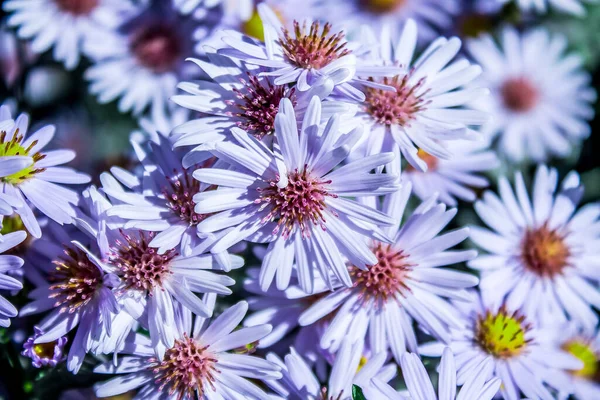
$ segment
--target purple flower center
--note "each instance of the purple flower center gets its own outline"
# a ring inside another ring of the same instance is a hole
[[[160,391],[167,390],[170,396],[174,396],[178,399],[190,399],[195,398],[196,391],[201,398],[207,384],[213,389],[215,380],[214,375],[220,371],[215,367],[218,361],[212,353],[208,351],[208,346],[202,347],[193,339],[186,335],[181,339],[176,340],[173,347],[166,350],[163,360],[159,363],[157,359],[151,359],[151,362],[159,364],[152,368],[155,377],[155,381],[159,386]]]
[[[61,307],[59,312],[65,312],[74,313],[80,308],[88,304],[90,300],[94,297],[97,291],[103,284],[103,275],[97,266],[90,261],[86,253],[80,249],[75,247],[66,246],[64,250],[65,255],[52,262],[56,267],[50,274],[49,278],[50,282],[56,282],[49,287],[51,292],[49,297],[56,300],[54,307]]]
[[[55,4],[63,11],[75,15],[88,15],[97,7],[99,0],[54,0]]]
[[[424,79],[411,86],[408,82],[411,75],[404,75],[391,78],[386,77],[382,79],[380,83],[396,88],[396,92],[372,88],[367,88],[365,92],[366,97],[365,104],[365,111],[373,117],[379,124],[386,125],[391,125],[408,126],[411,121],[415,119],[417,113],[424,110],[426,104],[421,95],[415,94],[424,83]],[[373,77],[369,79],[373,82]]]
[[[125,281],[125,290],[129,289],[146,291],[150,291],[157,286],[162,286],[164,279],[171,273],[170,264],[173,259],[178,255],[175,249],[169,250],[163,254],[158,254],[157,248],[149,247],[149,243],[154,236],[154,233],[146,233],[140,230],[138,237],[134,237],[122,231],[120,232],[124,241],[118,240],[115,241],[116,246],[112,249],[112,253],[109,257],[109,262],[120,270],[122,279]]]
[[[290,99],[293,105],[296,105],[295,89],[290,89],[284,85],[273,85],[268,78],[260,80],[255,76],[248,75],[248,80],[240,79],[241,83],[245,86],[241,90],[233,89],[236,96],[239,100],[237,103],[232,100],[225,102],[231,106],[237,106],[238,112],[233,112],[229,115],[238,117],[242,120],[237,122],[238,127],[252,134],[258,139],[262,139],[266,135],[271,135],[274,131],[274,123],[280,101],[284,98]]]
[[[194,195],[200,192],[200,182],[192,177],[186,170],[179,172],[175,169],[173,176],[169,177],[169,186],[162,190],[163,195],[167,201],[167,205],[175,215],[192,226],[195,226],[208,216],[207,214],[199,214],[194,211],[195,205],[193,198]]]
[[[522,77],[518,78],[507,79],[503,84],[500,89],[504,105],[509,109],[515,112],[526,112],[535,107],[538,102],[539,97],[539,93],[537,89],[529,79]]]
[[[351,53],[346,47],[347,43],[343,32],[339,32],[335,34],[331,34],[331,24],[327,23],[321,28],[320,22],[313,22],[308,29],[305,22],[302,26],[296,21],[294,21],[294,27],[293,36],[285,27],[282,31],[283,35],[280,40],[284,55],[289,62],[297,67],[305,69],[320,69],[328,65],[332,62]]]
[[[565,267],[568,266],[568,259],[570,255],[570,251],[564,240],[564,236],[555,230],[551,230],[545,224],[537,229],[530,229],[525,232],[521,245],[521,257],[526,269],[542,277],[553,277],[562,273]]]
[[[144,27],[133,34],[130,44],[130,48],[140,64],[146,67],[156,73],[164,73],[173,70],[175,66],[179,61],[183,51],[180,39],[176,30],[172,27],[160,24]]]
[[[360,291],[361,298],[365,301],[373,300],[380,306],[397,295],[411,291],[406,282],[408,273],[412,270],[413,265],[408,263],[406,259],[408,256],[401,250],[393,249],[391,245],[378,242],[372,246],[373,252],[378,260],[377,264],[370,266],[367,271],[362,270],[355,267],[351,267],[350,274],[354,282],[353,286]]]
[[[326,207],[325,200],[326,196],[337,198],[335,194],[329,193],[326,187],[332,181],[325,181],[312,177],[305,167],[302,171],[296,170],[288,175],[288,184],[282,188],[277,185],[279,178],[269,181],[269,186],[257,189],[261,196],[255,201],[258,205],[262,202],[261,211],[268,206],[272,207],[269,213],[262,222],[277,221],[277,226],[272,233],[277,234],[280,230],[287,239],[295,226],[299,228],[304,238],[310,236],[310,228],[309,224],[318,225],[324,230],[326,221],[323,212]]]

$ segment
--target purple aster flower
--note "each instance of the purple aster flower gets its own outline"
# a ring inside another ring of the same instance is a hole
[[[294,20],[293,28],[289,30],[283,26],[274,12],[266,4],[258,4],[258,11],[263,22],[264,32],[264,43],[233,31],[228,31],[222,39],[227,46],[218,50],[219,53],[241,60],[248,64],[266,67],[270,71],[263,74],[275,77],[273,82],[277,85],[292,84],[301,92],[308,91],[314,84],[320,84],[323,78],[329,78],[333,83],[337,92],[348,98],[360,101],[365,99],[364,93],[356,89],[351,83],[362,82],[367,85],[371,82],[359,80],[357,76],[389,76],[399,72],[396,66],[371,66],[360,67],[356,61],[357,55],[369,52],[370,48],[361,48],[355,43],[347,42],[344,32],[335,30],[330,24],[305,21],[301,23]]]
[[[502,383],[499,391],[505,400],[518,400],[524,397],[532,399],[549,400],[555,399],[549,388],[563,389],[565,385],[562,372],[569,370],[577,370],[583,367],[583,363],[553,342],[551,330],[539,326],[520,310],[510,308],[505,305],[498,307],[489,306],[478,297],[470,302],[454,302],[454,308],[460,311],[463,324],[459,327],[452,327],[447,343],[435,342],[427,343],[419,347],[420,353],[427,356],[441,356],[448,345],[455,356],[457,370],[456,381],[457,385],[462,386],[475,374],[481,374],[485,360],[491,360],[493,365],[485,379],[499,378]]]
[[[40,237],[41,233],[40,226],[30,206],[29,202],[45,215],[59,223],[66,224],[71,223],[75,213],[74,205],[79,202],[79,194],[58,184],[81,184],[89,182],[89,176],[67,167],[57,166],[66,163],[75,158],[75,153],[70,150],[60,150],[42,151],[54,136],[54,126],[50,125],[44,127],[33,133],[30,137],[26,137],[29,120],[27,114],[21,114],[13,124],[7,107],[3,105],[0,109],[0,118],[2,129],[0,133],[0,166],[4,166],[0,171],[0,190],[3,194],[0,198],[15,207],[15,212],[19,215],[28,231],[35,237]]]
[[[235,170],[212,168],[195,170],[194,177],[202,182],[220,186],[217,190],[201,192],[195,196],[196,213],[217,213],[206,218],[197,226],[200,232],[212,232],[234,226],[210,251],[217,252],[223,251],[242,240],[258,242],[271,242],[262,265],[260,280],[261,287],[266,291],[277,274],[277,287],[283,289],[289,285],[293,262],[297,264],[300,285],[307,292],[313,292],[315,269],[328,282],[330,268],[343,284],[352,285],[343,257],[347,257],[356,265],[363,269],[376,263],[376,259],[364,241],[363,237],[376,237],[387,240],[377,225],[392,225],[395,221],[386,214],[344,196],[361,197],[397,191],[398,176],[390,173],[370,173],[374,169],[393,161],[394,155],[390,153],[377,154],[333,170],[347,158],[350,149],[362,132],[359,127],[346,135],[338,131],[339,116],[331,117],[324,128],[321,124],[321,101],[313,96],[300,130],[291,102],[287,99],[282,100],[275,123],[275,132],[279,150],[272,151],[252,136],[238,129],[231,130],[239,144],[221,142],[214,145],[214,154],[222,160],[234,166]]]
[[[472,202],[478,199],[475,190],[485,188],[489,185],[488,179],[479,173],[486,171],[491,171],[499,166],[499,161],[494,151],[489,150],[489,143],[483,140],[477,141],[456,140],[447,143],[447,147],[454,156],[451,160],[440,159],[427,153],[420,149],[417,153],[418,157],[427,164],[427,171],[421,171],[409,165],[403,172],[402,177],[412,183],[414,193],[422,200],[426,199],[437,193],[440,201],[450,206],[457,206],[457,200]]]
[[[29,357],[32,361],[32,365],[36,368],[40,368],[48,366],[50,367],[54,367],[59,363],[65,360],[64,349],[68,339],[64,336],[53,342],[35,344],[34,341],[44,333],[36,325],[34,328],[34,336],[28,338],[23,347],[22,355]]]
[[[371,82],[393,87],[395,91],[374,87],[364,87],[366,100],[359,105],[359,110],[356,114],[355,123],[365,124],[364,135],[352,157],[381,153],[398,148],[412,167],[423,171],[427,170],[427,164],[420,156],[419,149],[440,159],[454,159],[456,155],[448,144],[458,139],[474,140],[482,135],[472,129],[488,120],[488,113],[472,109],[471,103],[486,95],[488,91],[481,87],[463,88],[481,74],[481,68],[464,60],[453,61],[461,48],[460,38],[437,38],[418,58],[414,59],[417,37],[417,24],[409,19],[400,35],[396,36],[385,30],[378,39],[371,31],[364,31],[360,41],[368,44],[381,43],[377,50],[360,58],[359,63],[402,66],[405,71],[390,78],[371,77],[367,74],[360,76]]]
[[[402,356],[401,365],[403,376],[411,399],[444,400],[493,400],[501,385],[500,379],[495,377],[488,380],[494,366],[490,359],[486,359],[467,377],[463,386],[457,395],[456,382],[456,364],[451,350],[447,346],[443,351],[440,366],[438,384],[438,394],[436,395],[428,373],[418,355],[411,353],[406,353]]]
[[[572,320],[586,327],[589,332],[593,332],[598,324],[598,318],[593,308],[600,309],[600,295],[597,290],[600,279],[599,249],[600,239],[600,204],[590,204],[576,210],[584,190],[575,171],[570,173],[558,188],[558,170],[539,166],[534,180],[531,201],[521,172],[516,174],[514,192],[506,178],[500,178],[499,185],[500,196],[490,192],[485,193],[482,200],[475,204],[475,209],[482,220],[490,229],[472,227],[471,239],[487,253],[470,262],[468,266],[482,271],[481,289],[487,301],[496,306],[506,302],[510,308],[523,308],[530,319],[542,323],[566,322]]]
[[[12,255],[8,255],[0,254],[0,290],[16,291],[22,289],[22,283],[18,280],[6,274],[18,269],[23,265],[23,260],[19,257]],[[26,239],[27,235],[26,231],[18,231],[2,235],[0,242],[0,253],[5,253],[21,243]],[[5,328],[10,326],[10,318],[17,316],[17,309],[6,299],[0,294],[0,326]]]
[[[461,327],[462,321],[447,299],[469,300],[465,289],[476,285],[479,281],[474,275],[442,267],[462,262],[476,257],[474,250],[458,251],[450,249],[468,237],[469,228],[462,228],[437,236],[456,214],[456,209],[446,210],[445,204],[438,204],[435,196],[422,203],[402,226],[395,225],[385,228],[385,233],[394,239],[391,244],[371,239],[367,244],[377,262],[364,271],[350,263],[348,270],[352,280],[351,287],[339,285],[330,293],[317,300],[300,316],[299,322],[303,327],[326,317],[331,321],[320,339],[320,346],[336,353],[345,337],[354,342],[368,339],[371,349],[376,353],[390,350],[398,363],[407,348],[413,352],[417,352],[417,341],[412,321],[416,320],[420,327],[430,334],[444,341],[449,340],[449,327]],[[400,191],[388,197],[382,207],[384,213],[400,219],[411,192],[410,184],[404,184]]]
[[[315,374],[305,359],[293,347],[283,360],[271,352],[266,359],[280,366],[283,377],[280,381],[268,380],[264,381],[281,397],[274,397],[278,399],[300,400],[309,399],[314,400],[323,399],[349,400],[353,399],[352,390],[353,385],[359,386],[367,399],[397,400],[401,399],[400,394],[386,383],[396,376],[396,366],[392,364],[385,365],[386,359],[386,352],[375,354],[369,359],[363,356],[363,343],[352,344],[347,339],[333,361],[327,382],[322,382]]]
[[[159,356],[155,355],[149,339],[138,334],[126,345],[123,352],[130,355],[120,358],[115,366],[112,361],[96,367],[95,373],[120,374],[116,378],[96,385],[96,396],[107,397],[124,393],[134,389],[138,389],[134,399],[171,399],[192,400],[196,398],[253,399],[269,399],[269,395],[247,379],[281,379],[279,367],[272,363],[257,357],[244,354],[239,349],[259,340],[271,331],[271,326],[265,325],[234,330],[241,322],[247,310],[247,303],[242,301],[226,310],[210,323],[202,317],[192,319],[192,315],[184,312],[179,314],[177,335],[173,345],[169,347]]]

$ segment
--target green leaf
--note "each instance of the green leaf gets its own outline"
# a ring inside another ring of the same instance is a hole
[[[367,400],[362,390],[359,386],[355,385],[353,385],[352,390],[352,396],[353,400]]]

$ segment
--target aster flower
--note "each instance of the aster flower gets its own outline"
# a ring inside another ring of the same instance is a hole
[[[120,358],[115,366],[112,361],[96,367],[95,372],[106,374],[120,374],[120,376],[96,386],[96,395],[101,398],[120,394],[139,388],[133,399],[138,400],[151,398],[192,400],[196,398],[253,399],[269,399],[268,395],[260,388],[246,379],[278,379],[282,376],[275,364],[257,357],[243,354],[236,350],[261,339],[270,332],[271,327],[267,325],[234,330],[242,320],[247,310],[247,303],[242,301],[226,310],[211,323],[201,317],[196,317],[194,321],[190,314],[182,313],[178,319],[178,334],[173,345],[166,349],[164,355],[156,356],[153,352],[149,339],[139,334],[127,344],[123,352],[130,355]]]
[[[7,106],[1,106],[0,111],[1,128],[0,135],[0,164],[5,165],[0,174],[0,190],[3,194],[0,198],[15,207],[15,212],[19,215],[28,231],[35,237],[39,237],[41,233],[40,226],[30,206],[29,202],[45,215],[59,223],[65,224],[70,223],[75,215],[74,205],[79,201],[79,195],[75,192],[58,184],[81,184],[89,182],[89,176],[67,167],[57,166],[66,163],[75,158],[75,153],[70,150],[54,150],[43,152],[43,148],[53,139],[55,129],[53,125],[48,125],[36,131],[30,136],[26,138],[29,119],[26,114],[21,114],[13,124]]]
[[[288,98],[293,105],[300,121],[311,99],[315,94],[322,100],[331,94],[334,83],[329,79],[321,79],[321,83],[315,85],[305,92],[300,92],[286,84],[276,85],[272,77],[261,75],[262,68],[247,68],[240,62],[218,54],[207,52],[208,61],[191,59],[204,73],[210,77],[210,81],[183,82],[179,86],[186,94],[173,96],[172,100],[179,105],[200,113],[201,117],[185,123],[174,129],[173,133],[177,138],[175,146],[197,146],[183,160],[183,164],[186,168],[196,161],[197,153],[206,149],[205,143],[232,139],[231,128],[237,127],[270,144],[274,136],[275,120],[282,98]],[[349,104],[338,102],[323,102],[322,107],[322,117],[325,121],[335,113],[352,113],[353,107]]]
[[[217,213],[206,218],[197,226],[200,232],[211,232],[234,226],[211,250],[218,253],[243,240],[258,242],[271,242],[263,262],[260,279],[262,289],[267,290],[277,273],[277,287],[282,290],[289,285],[293,262],[297,263],[300,285],[306,292],[313,292],[315,268],[325,281],[329,281],[329,268],[344,284],[351,285],[350,275],[342,257],[346,257],[362,269],[377,262],[362,237],[376,237],[387,240],[377,225],[392,225],[394,220],[383,213],[342,196],[360,197],[396,191],[398,176],[388,173],[371,173],[372,169],[383,166],[393,160],[394,155],[390,153],[377,154],[332,170],[348,156],[349,150],[361,133],[360,127],[347,134],[338,132],[338,116],[332,117],[324,128],[320,127],[321,115],[321,102],[313,96],[299,131],[293,105],[287,98],[281,101],[275,123],[275,133],[281,153],[272,151],[248,134],[238,129],[232,129],[233,135],[239,144],[225,142],[215,143],[214,154],[238,170],[228,170],[219,168],[199,169],[194,172],[194,177],[202,182],[219,186],[218,190],[201,192],[194,197],[196,213]]]
[[[472,227],[471,239],[487,253],[470,262],[469,266],[482,271],[481,289],[487,300],[496,305],[506,302],[511,308],[523,308],[530,319],[546,323],[573,320],[593,331],[598,323],[598,318],[591,307],[600,308],[600,298],[597,287],[600,278],[598,261],[599,251],[600,204],[592,204],[576,209],[583,192],[577,173],[570,173],[557,190],[558,175],[556,170],[541,166],[537,169],[530,201],[521,172],[516,174],[514,193],[505,177],[501,177],[499,183],[500,197],[490,192],[485,193],[482,200],[475,204],[475,209],[480,217],[490,229]]]
[[[323,25],[319,22],[310,22],[306,20],[301,23],[294,20],[293,29],[289,30],[283,26],[273,11],[266,4],[258,4],[258,12],[263,22],[265,43],[229,30],[222,38],[226,46],[218,50],[219,53],[252,65],[262,66],[268,69],[264,74],[275,77],[273,82],[277,85],[294,84],[299,92],[308,91],[314,84],[320,84],[324,78],[330,79],[334,84],[336,91],[348,98],[360,101],[364,100],[364,94],[350,84],[360,82],[371,85],[369,81],[364,82],[357,77],[362,75],[385,76],[394,75],[399,69],[394,66],[366,66],[361,68],[356,62],[357,54],[366,53],[372,49],[358,47],[357,43],[346,42],[344,31],[337,31],[328,23]],[[386,90],[392,90],[381,85],[375,85]]]
[[[473,275],[442,267],[462,262],[476,257],[474,250],[460,251],[450,249],[468,237],[469,229],[463,228],[437,236],[456,214],[456,209],[446,210],[445,204],[438,204],[435,196],[422,203],[402,226],[395,225],[385,228],[385,233],[394,239],[391,244],[374,240],[368,241],[368,247],[377,261],[366,270],[361,269],[351,263],[348,269],[353,284],[348,287],[339,287],[314,302],[299,318],[300,325],[307,326],[326,316],[331,320],[320,340],[321,347],[336,353],[344,337],[356,343],[367,339],[371,349],[375,353],[390,351],[398,362],[407,348],[412,352],[417,352],[417,339],[412,325],[413,319],[428,333],[444,341],[450,340],[449,329],[461,327],[462,320],[447,299],[465,300],[470,298],[464,289],[477,285],[478,279]],[[403,185],[399,192],[388,196],[382,208],[383,212],[400,219],[412,188],[408,183]]]
[[[461,40],[455,37],[450,39],[438,38],[417,59],[413,60],[417,36],[417,24],[409,19],[398,39],[385,30],[378,41],[370,31],[363,32],[362,41],[368,43],[381,43],[378,51],[362,58],[360,62],[402,66],[407,71],[390,78],[369,77],[368,81],[393,87],[395,92],[375,87],[365,87],[366,98],[356,115],[356,123],[364,124],[365,130],[355,157],[398,149],[413,167],[422,171],[427,170],[427,162],[420,157],[418,149],[440,159],[451,159],[455,157],[448,144],[457,139],[474,139],[480,135],[471,129],[487,121],[487,114],[467,105],[471,102],[476,101],[487,93],[487,89],[477,87],[468,89],[463,88],[481,73],[481,68],[465,60],[451,61],[460,52]]]
[[[456,0],[349,0],[343,3],[343,7],[335,0],[325,0],[323,7],[323,15],[332,16],[336,22],[346,27],[349,31],[354,32],[359,26],[368,25],[371,29],[379,30],[386,25],[390,25],[396,33],[403,23],[409,19],[413,19],[419,24],[421,40],[430,40],[436,37],[438,32],[446,30],[453,25],[453,20],[459,13],[461,6],[460,2]]]
[[[574,54],[565,55],[566,39],[559,35],[550,35],[546,30],[540,29],[531,30],[521,35],[513,28],[505,28],[501,33],[500,47],[496,44],[490,35],[486,34],[469,42],[467,46],[469,52],[483,68],[483,73],[478,83],[491,89],[491,95],[482,106],[493,115],[491,121],[483,130],[492,137],[499,136],[499,149],[511,160],[520,161],[526,158],[542,161],[553,155],[566,158],[577,143],[589,136],[590,128],[586,121],[593,118],[594,112],[591,104],[596,98],[596,93],[590,85],[590,76],[583,70],[581,58]]]
[[[546,13],[549,9],[573,15],[580,16],[585,15],[585,8],[584,3],[595,3],[597,0],[540,0],[542,1],[534,0],[515,0],[516,3],[520,9],[526,12]],[[511,0],[496,0],[501,4],[507,3]]]
[[[13,291],[22,289],[22,283],[18,280],[6,274],[7,272],[11,272],[19,268],[23,265],[23,260],[17,256],[11,255],[6,255],[2,254],[0,257],[0,290],[6,290]],[[2,235],[0,243],[0,253],[4,253],[8,251],[23,242],[27,236],[26,231],[18,231]],[[7,299],[0,295],[0,326],[5,328],[10,326],[10,318],[17,316],[17,310]]]
[[[28,338],[24,344],[22,354],[32,360],[32,364],[35,368],[50,367],[54,367],[65,359],[64,352],[64,348],[68,340],[67,337],[64,336],[53,342],[39,344],[35,344],[34,341],[44,333],[36,325],[34,328],[34,336]]]
[[[491,360],[485,359],[467,379],[457,395],[456,386],[456,369],[454,357],[450,348],[446,347],[443,352],[440,364],[438,392],[437,397],[428,374],[420,358],[415,353],[406,353],[402,356],[401,367],[408,390],[411,399],[435,400],[439,399],[454,400],[492,400],[499,389],[502,382],[498,378],[486,379],[492,371],[493,365]]]
[[[132,4],[127,0],[37,0],[31,1],[9,0],[3,3],[4,12],[13,12],[8,19],[8,24],[17,28],[18,37],[31,40],[31,48],[34,52],[41,53],[46,51],[53,47],[53,55],[56,60],[63,62],[67,69],[73,69],[78,65],[82,54],[87,54],[85,49],[87,41],[100,39],[112,29],[116,28],[123,18],[133,10]]]
[[[351,344],[347,339],[333,361],[328,381],[324,383],[317,377],[305,359],[293,347],[283,360],[273,353],[267,354],[267,359],[280,366],[283,377],[280,381],[266,380],[265,383],[281,396],[276,398],[295,400],[312,400],[323,399],[352,400],[353,385],[360,387],[366,398],[371,399],[393,400],[401,399],[400,395],[386,383],[396,376],[396,367],[392,364],[385,365],[386,353],[378,353],[368,360],[363,355],[362,343]]]
[[[577,358],[583,363],[583,367],[579,369],[566,372],[568,385],[566,392],[561,394],[560,398],[566,398],[571,387],[575,398],[582,400],[592,400],[597,399],[600,395],[600,384],[597,379],[599,371],[600,359],[600,334],[597,328],[594,333],[585,332],[575,324],[569,324],[557,327],[555,338],[556,342],[561,348]]]
[[[194,33],[200,23],[189,16],[183,16],[176,10],[170,1],[152,0],[146,8],[139,8],[138,13],[123,23],[115,33],[89,43],[90,51],[93,52],[96,63],[86,71],[85,76],[90,83],[90,92],[98,97],[98,102],[105,103],[118,99],[118,107],[121,112],[131,111],[137,115],[154,103],[161,107],[165,106],[169,97],[175,93],[175,87],[178,81],[185,77],[190,77],[188,67],[185,58],[194,54]]]
[[[448,344],[455,358],[457,371],[456,382],[459,386],[464,385],[475,374],[479,374],[485,360],[491,360],[493,365],[491,373],[483,376],[486,381],[493,377],[501,380],[500,392],[505,400],[522,399],[521,392],[526,398],[545,400],[554,399],[549,387],[558,388],[565,387],[564,379],[561,379],[561,372],[581,368],[583,363],[563,350],[552,342],[550,332],[543,329],[532,321],[520,310],[512,309],[504,305],[496,308],[488,306],[479,298],[471,302],[455,302],[454,306],[462,313],[463,326],[451,328]],[[432,342],[420,346],[420,354],[428,356],[441,356],[447,344]]]
[[[416,153],[427,165],[427,170],[423,172],[409,165],[403,172],[403,178],[411,182],[415,193],[420,199],[424,200],[437,193],[441,202],[451,206],[456,206],[458,200],[473,202],[477,199],[475,190],[487,187],[489,183],[487,179],[478,173],[493,170],[499,166],[499,162],[494,151],[489,150],[489,143],[485,141],[475,141],[457,140],[447,143],[449,151],[455,155],[451,160],[439,159],[420,150]]]

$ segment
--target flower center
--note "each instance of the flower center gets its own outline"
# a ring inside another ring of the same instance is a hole
[[[13,174],[0,178],[1,181],[12,185],[17,185],[31,178],[36,174],[44,171],[46,168],[36,168],[35,163],[45,158],[47,155],[37,152],[32,155],[29,154],[33,147],[37,145],[38,141],[34,141],[26,148],[22,147],[23,135],[19,135],[19,130],[17,129],[12,137],[8,141],[6,131],[0,131],[0,157],[11,156],[30,156],[33,160],[33,164]]]
[[[528,270],[542,277],[552,277],[561,273],[568,264],[568,259],[570,255],[569,249],[564,241],[564,237],[555,230],[551,230],[545,225],[540,228],[526,231],[521,246],[521,256],[525,266]]]
[[[63,11],[75,15],[88,15],[97,7],[99,0],[54,0],[55,4]]]
[[[373,117],[379,124],[386,125],[393,125],[408,126],[410,122],[416,118],[415,114],[423,110],[426,104],[421,95],[416,93],[420,87],[425,83],[424,78],[411,87],[408,83],[411,75],[405,75],[391,78],[386,77],[381,80],[381,83],[395,88],[396,92],[372,88],[367,88],[365,92],[366,97],[365,104],[365,111]],[[368,79],[374,81],[372,77]]]
[[[378,259],[378,263],[372,266],[366,271],[359,269],[355,267],[351,267],[350,274],[354,282],[353,286],[361,291],[360,295],[363,301],[374,300],[378,306],[381,306],[390,299],[393,299],[398,293],[402,294],[411,290],[406,284],[407,275],[412,269],[412,265],[408,263],[406,259],[408,256],[401,250],[394,250],[391,245],[378,242],[372,246],[373,252]]]
[[[434,171],[437,167],[439,162],[438,158],[432,155],[421,149],[418,149],[417,156],[427,164],[427,171],[425,172],[430,172]],[[407,166],[407,172],[423,172],[418,170],[409,163]]]
[[[259,40],[264,42],[264,30],[263,23],[261,19],[257,9],[255,8],[250,18],[241,25],[241,31],[247,35],[255,38]],[[278,18],[280,22],[285,23],[283,15],[280,10],[274,7],[270,4],[272,10]]]
[[[391,12],[396,10],[405,4],[407,0],[360,0],[361,5],[369,11],[376,13],[386,13]]]
[[[46,359],[50,359],[54,357],[54,353],[55,347],[57,342],[55,340],[54,342],[35,344],[33,348],[33,350],[38,357]]]
[[[277,225],[273,232],[276,235],[281,229],[286,239],[292,232],[295,225],[299,228],[304,238],[310,236],[310,229],[309,224],[318,225],[324,230],[326,221],[323,212],[326,207],[325,200],[327,196],[335,198],[338,196],[328,192],[326,187],[332,181],[324,181],[312,177],[305,167],[302,171],[296,170],[288,175],[288,184],[282,188],[278,186],[279,176],[268,182],[269,186],[257,189],[261,196],[254,203],[261,204],[260,211],[270,206],[271,210],[262,221],[264,223],[277,220]]]
[[[238,113],[230,113],[230,115],[239,117],[242,120],[236,122],[238,127],[252,134],[258,139],[262,139],[266,135],[271,135],[274,131],[274,123],[280,101],[284,98],[289,98],[294,106],[297,102],[294,88],[290,89],[286,86],[275,85],[268,79],[259,80],[256,76],[252,76],[248,73],[248,80],[240,78],[240,82],[245,86],[242,90],[234,89],[233,90],[239,102],[231,100],[225,101],[228,105],[237,107]]]
[[[579,377],[592,380],[596,380],[600,371],[600,361],[591,346],[588,340],[577,339],[579,340],[575,340],[569,341],[562,346],[563,350],[567,351],[582,362],[584,366],[580,370],[572,371],[572,374]]]
[[[507,79],[503,84],[500,89],[504,105],[509,109],[515,112],[526,112],[532,109],[537,104],[539,96],[538,89],[533,85],[531,81],[523,77],[518,78]]]
[[[32,242],[32,237],[26,229],[22,220],[18,214],[15,213],[9,216],[4,216],[2,220],[2,229],[0,230],[0,234],[3,235],[20,231],[25,231],[27,235],[25,240],[23,242],[4,253],[5,254],[20,255],[24,254],[26,250]]]
[[[133,289],[134,290],[150,291],[156,286],[162,286],[163,280],[171,273],[170,264],[173,258],[178,255],[175,249],[169,250],[163,254],[158,254],[157,249],[149,247],[149,243],[155,235],[152,233],[147,233],[140,231],[137,238],[121,231],[121,234],[124,241],[118,240],[115,241],[116,247],[112,251],[109,257],[109,262],[120,269],[122,278],[125,282],[125,290]]]
[[[283,35],[280,40],[284,55],[289,62],[297,67],[305,69],[320,69],[326,66],[332,62],[351,53],[346,47],[345,35],[342,31],[335,34],[331,34],[331,24],[327,23],[321,28],[320,22],[313,22],[308,29],[306,22],[302,26],[296,21],[294,21],[294,27],[293,38],[287,29],[282,29]]]
[[[56,283],[50,286],[50,293],[49,298],[57,299],[53,307],[61,307],[60,312],[66,312],[73,313],[89,303],[103,283],[103,275],[99,268],[90,261],[86,253],[78,248],[74,247],[66,246],[64,250],[65,255],[52,262],[56,266],[50,275],[49,280]]]
[[[523,351],[530,340],[525,338],[525,334],[530,328],[529,324],[525,323],[525,316],[521,314],[517,311],[509,315],[504,306],[499,309],[498,314],[494,314],[489,311],[484,315],[479,316],[475,329],[475,342],[486,352],[497,358],[508,359],[519,355]]]
[[[195,226],[206,218],[207,214],[199,214],[194,211],[195,205],[193,198],[194,195],[200,192],[200,182],[192,177],[185,169],[179,173],[176,169],[173,176],[169,177],[169,186],[163,189],[162,192],[167,202],[167,207],[183,221],[187,222],[190,226]]]
[[[133,35],[130,44],[130,48],[140,64],[146,67],[156,73],[163,73],[172,70],[180,59],[183,48],[174,28],[164,25],[154,25],[142,29]]]
[[[160,391],[168,390],[169,396],[175,396],[179,399],[190,399],[195,398],[194,392],[198,392],[199,397],[202,398],[206,385],[209,385],[214,391],[214,374],[220,372],[216,367],[217,360],[214,355],[208,351],[208,346],[202,347],[193,339],[185,336],[182,339],[176,340],[174,346],[166,350],[163,360],[159,364],[157,359],[150,360],[158,364],[152,368],[155,377],[155,381],[159,386]]]

